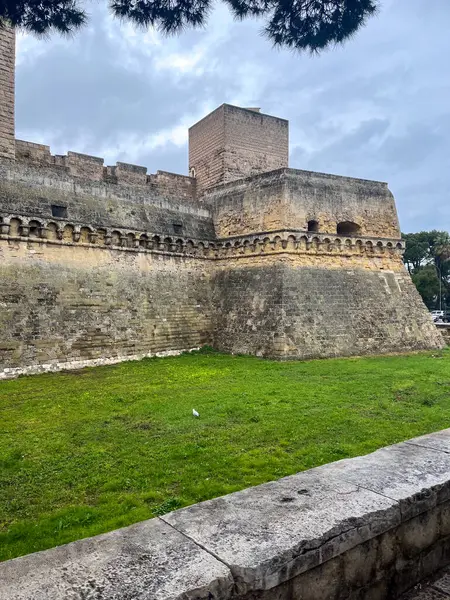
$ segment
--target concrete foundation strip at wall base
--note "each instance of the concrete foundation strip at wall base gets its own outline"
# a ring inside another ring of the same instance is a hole
[[[229,599],[264,600],[351,600],[394,598],[450,562],[450,429],[378,450],[370,455],[340,461],[183,509],[122,529],[0,564],[0,600],[7,600],[95,600],[111,599],[156,600],[225,600]]]
[[[95,367],[115,364],[127,361],[139,361],[145,358],[160,358],[178,356],[184,353],[192,352],[200,350],[200,347],[189,348],[177,350],[171,350],[125,355],[95,359],[60,361],[56,361],[52,363],[32,365],[23,367],[18,367],[4,368],[0,373],[0,380],[10,379],[15,378],[21,375],[33,375],[64,370],[75,370],[90,367]]]

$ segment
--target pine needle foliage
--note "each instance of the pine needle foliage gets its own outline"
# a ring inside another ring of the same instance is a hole
[[[264,34],[275,46],[313,53],[319,52],[331,46],[342,43],[355,34],[377,11],[380,0],[224,0],[237,20],[253,17],[265,19]],[[187,28],[196,28],[205,26],[212,7],[212,0],[109,0],[109,7],[115,16],[141,27],[153,27],[165,34],[176,34]],[[64,34],[72,33],[87,23],[87,15],[81,0],[0,0],[0,26],[7,24],[41,36],[54,31]]]

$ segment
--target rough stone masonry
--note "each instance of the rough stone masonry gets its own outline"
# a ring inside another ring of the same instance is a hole
[[[393,197],[385,183],[288,169],[288,121],[260,113],[259,108],[241,108],[224,104],[189,130],[189,177],[160,171],[150,175],[145,167],[121,163],[106,167],[102,158],[71,152],[64,156],[53,156],[48,146],[14,139],[14,33],[7,29],[0,30],[0,377],[112,362],[151,355],[175,353],[208,344],[225,351],[284,359],[373,354],[443,347],[443,343],[402,263],[403,246]]]

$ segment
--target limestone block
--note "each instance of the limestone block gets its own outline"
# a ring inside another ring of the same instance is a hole
[[[444,452],[450,453],[450,429],[444,429],[444,430],[430,434],[411,439],[404,443],[415,445],[413,446],[421,446],[425,447],[430,448]]]
[[[450,454],[429,448],[418,446],[414,443],[402,443],[378,450],[371,454],[353,459],[347,459],[318,468],[325,474],[329,472],[334,476],[338,476],[344,481],[365,487],[394,500],[398,501],[402,515],[402,520],[406,520],[450,499]],[[437,438],[442,440],[450,435],[450,430],[446,430]],[[433,434],[429,437],[429,442],[437,434]]]
[[[395,501],[344,481],[332,475],[331,470],[321,473],[315,469],[306,472],[176,511],[161,518],[199,544],[230,567],[240,593],[251,590],[270,589],[400,524],[400,512]]]
[[[129,527],[9,561],[0,564],[0,600],[80,600],[129,600],[138,598],[145,600],[225,600],[231,596],[232,579],[228,568],[187,538],[158,519],[153,519]]]

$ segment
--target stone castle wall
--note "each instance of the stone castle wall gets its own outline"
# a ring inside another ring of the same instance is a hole
[[[223,267],[215,270],[213,281],[215,318],[213,332],[213,345],[218,349],[238,354],[250,354],[281,359],[298,359],[390,353],[442,347],[442,340],[423,305],[421,298],[403,266],[400,255],[394,251],[376,256],[367,254],[362,258],[357,253],[347,255],[286,253],[282,255],[261,255],[250,260],[229,259]]]
[[[200,241],[215,238],[210,212],[195,199],[195,183],[191,178],[160,172],[149,176],[143,167],[119,163],[114,167],[104,167],[102,159],[70,152],[67,156],[52,156],[47,146],[18,141],[16,161],[0,162],[0,377],[98,364],[158,354],[169,354],[200,347],[211,339],[211,291],[206,259],[196,258],[194,249]]]
[[[122,163],[107,167],[101,158],[73,152],[53,156],[48,146],[14,139],[14,35],[10,29],[2,29],[0,39],[0,378],[26,373],[95,364],[192,349],[208,342],[220,350],[285,359],[361,354],[441,347],[443,343],[402,265],[403,246],[394,201],[387,184],[288,169],[288,121],[252,110],[224,104],[189,130],[190,177],[159,171],[149,175],[146,167]]]
[[[159,251],[150,251],[145,249],[96,247],[88,243],[38,241],[32,238],[28,241],[0,238],[0,322],[1,328],[0,351],[0,378],[22,373],[30,373],[99,364],[159,354],[169,354],[200,347],[211,339],[210,286],[208,271],[200,260]]]
[[[65,155],[52,155],[49,146],[19,140],[15,141],[15,158],[20,164],[20,169],[25,172],[27,168],[51,169],[48,174],[65,173],[69,176],[76,178],[75,181],[81,179],[94,182],[133,186],[133,194],[140,196],[156,192],[178,202],[182,200],[191,201],[196,198],[196,182],[194,178],[158,170],[155,174],[148,174],[146,167],[120,162],[113,166],[104,166],[104,159],[97,157],[70,151]],[[35,175],[38,179],[40,175]]]
[[[350,232],[339,234],[339,225],[353,225],[355,230],[351,233],[351,237],[380,238],[391,238],[400,239],[401,235],[394,199],[386,183],[370,181],[291,169],[280,169],[219,186],[205,192],[202,198],[204,203],[210,207],[216,232],[220,236],[237,236],[252,233],[290,229],[305,231],[314,223],[311,233],[329,234],[344,239]]]
[[[283,169],[221,186],[197,200],[191,178],[162,173],[148,176],[141,167],[121,164],[105,168],[101,159],[69,152],[66,157],[52,157],[47,146],[18,142],[16,160],[0,163],[0,320],[0,377],[177,352],[211,344],[221,350],[279,358],[349,355],[439,347],[443,344],[402,264],[403,243],[398,239],[395,207],[387,185]],[[336,219],[355,219],[364,235],[308,232],[306,219],[320,216],[321,202],[307,203],[320,188],[330,216],[323,228],[336,228]],[[378,223],[383,218],[392,237],[376,236]],[[295,188],[304,197],[298,202]]]
[[[279,358],[309,358],[317,356],[349,355],[442,347],[442,342],[401,262],[402,247],[396,247],[392,241],[380,240],[375,244],[347,238],[342,245],[339,240],[318,234],[313,237],[288,231],[278,233],[212,241],[154,235],[140,231],[99,229],[16,216],[4,218],[0,225],[0,302],[1,308],[0,377],[95,364],[187,350],[209,343],[224,351]]]
[[[209,211],[193,198],[190,178],[159,172],[155,175],[145,176],[146,180],[138,184],[130,184],[126,175],[139,167],[119,163],[115,178],[100,178],[104,168],[95,157],[69,153],[67,159],[68,164],[57,165],[33,160],[29,162],[0,163],[0,218],[6,219],[19,216],[22,222],[35,221],[37,226],[61,230],[66,226],[86,229],[100,236],[123,235],[136,231],[157,234],[163,237],[173,235],[206,239],[216,237]]]
[[[0,30],[0,159],[14,160],[15,140],[14,116],[15,100],[14,86],[15,84],[15,35],[13,30],[9,28],[4,28]]]

